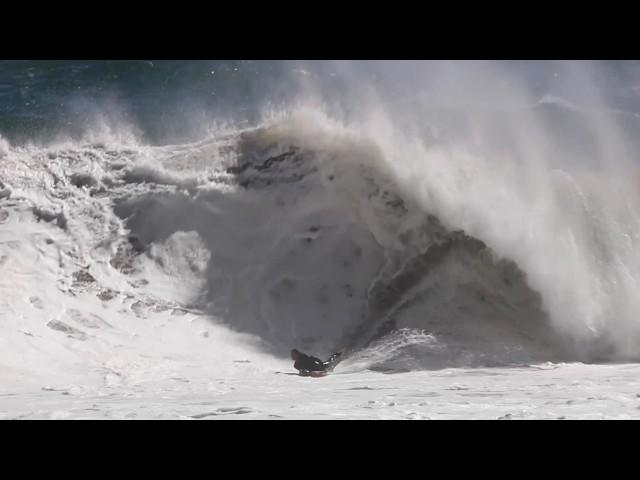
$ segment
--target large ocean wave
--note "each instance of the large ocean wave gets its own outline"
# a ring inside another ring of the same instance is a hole
[[[113,274],[135,279],[155,268],[191,292],[184,306],[234,330],[257,336],[266,350],[283,358],[293,346],[322,356],[341,349],[349,352],[344,368],[376,368],[386,371],[453,366],[502,365],[552,361],[611,361],[640,359],[639,256],[640,213],[635,162],[636,117],[614,109],[583,107],[548,96],[537,100],[520,82],[497,71],[504,84],[491,86],[496,71],[466,78],[473,67],[449,68],[410,106],[371,87],[357,95],[361,108],[336,109],[335,103],[322,101],[325,91],[287,107],[275,107],[254,126],[218,128],[197,142],[152,146],[120,124],[48,143],[0,141],[2,210],[25,209],[32,211],[34,221],[51,221],[77,242],[76,256],[89,264],[97,258],[106,259]],[[602,98],[585,73],[581,86],[596,100]]]

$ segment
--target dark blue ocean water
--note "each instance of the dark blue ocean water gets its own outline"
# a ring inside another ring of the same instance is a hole
[[[278,89],[266,86],[275,84],[274,78],[286,79],[287,62],[253,61],[117,61],[108,60],[86,61],[0,61],[0,134],[12,140],[51,136],[60,133],[79,135],[98,115],[117,122],[126,121],[138,127],[151,142],[195,135],[202,119],[251,120],[255,117],[258,107],[265,102],[278,100]],[[282,84],[281,92],[290,88]]]
[[[366,101],[359,98],[376,89],[379,101],[410,105],[421,95],[429,94],[432,82],[443,68],[443,61],[435,65],[423,62],[373,61],[278,61],[262,60],[214,61],[151,60],[5,61],[0,61],[0,134],[14,143],[32,139],[44,139],[60,134],[79,136],[99,119],[112,123],[132,125],[147,142],[160,143],[198,138],[211,122],[257,122],[267,106],[281,106],[305,96],[304,86],[314,85],[325,103],[356,109]],[[575,89],[580,79],[557,74],[563,67],[557,62],[510,61],[497,63],[523,81],[538,97],[550,93],[577,103],[592,101],[589,89]],[[640,112],[640,68],[638,62],[592,62],[587,65],[596,72],[593,77],[597,91],[606,93],[609,106],[627,111]],[[475,62],[474,71],[493,68],[493,64]]]

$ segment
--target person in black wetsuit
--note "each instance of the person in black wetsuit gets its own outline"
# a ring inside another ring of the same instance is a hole
[[[300,375],[305,375],[310,373],[308,372],[327,372],[333,370],[339,358],[342,354],[341,352],[335,353],[329,357],[327,361],[323,362],[317,358],[303,353],[295,349],[291,350],[291,357],[294,362],[294,367],[298,370]]]

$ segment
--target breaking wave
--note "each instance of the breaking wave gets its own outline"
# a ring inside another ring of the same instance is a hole
[[[445,127],[417,123],[411,113],[401,119],[374,109],[356,120],[341,121],[315,107],[285,111],[258,126],[219,133],[200,142],[152,147],[139,142],[73,141],[47,146],[12,146],[0,138],[3,208],[30,208],[38,221],[53,222],[77,240],[80,258],[107,257],[114,272],[135,279],[143,270],[156,269],[192,293],[185,306],[233,329],[261,338],[263,347],[280,357],[295,347],[323,356],[340,349],[350,352],[342,369],[372,368],[387,371],[456,366],[503,365],[551,361],[606,361],[640,359],[640,260],[636,253],[640,234],[640,202],[635,182],[636,170],[626,160],[634,155],[614,133],[611,117],[601,113],[570,123],[576,110],[548,100],[508,111],[449,111]],[[638,127],[627,124],[621,135]]]

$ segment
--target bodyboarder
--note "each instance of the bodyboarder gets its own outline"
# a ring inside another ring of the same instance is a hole
[[[342,355],[342,352],[337,352],[330,356],[328,360],[324,362],[317,358],[303,353],[295,349],[291,350],[291,357],[294,362],[294,366],[299,372],[299,376],[324,376],[329,372],[333,370]]]

